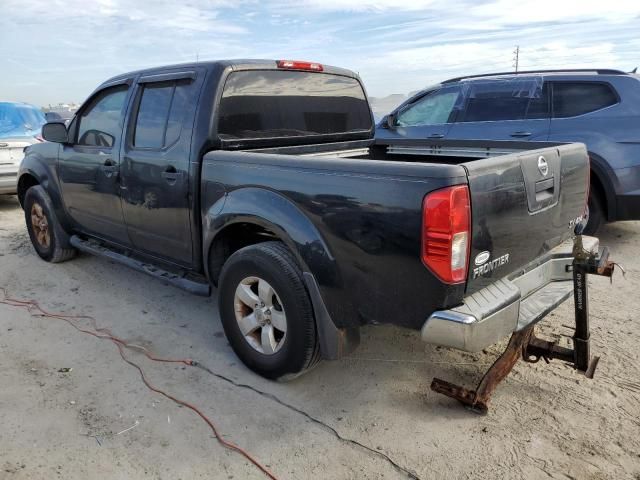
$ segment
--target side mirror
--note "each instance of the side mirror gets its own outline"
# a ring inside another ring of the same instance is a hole
[[[388,129],[392,129],[396,128],[396,114],[388,114],[386,118],[386,126]]]
[[[68,134],[66,126],[63,122],[50,122],[43,125],[42,130],[42,134],[43,138],[47,141],[58,143],[68,143]]]

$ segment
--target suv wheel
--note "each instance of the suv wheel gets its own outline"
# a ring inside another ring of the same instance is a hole
[[[63,229],[56,216],[49,196],[42,186],[37,185],[30,188],[26,193],[24,202],[25,220],[31,241],[37,253],[42,259],[51,263],[59,263],[75,257],[76,251],[69,243],[69,237]]]
[[[586,235],[595,235],[600,228],[605,222],[605,217],[604,206],[600,195],[598,191],[594,189],[592,185],[588,201],[589,213],[589,219],[583,233]]]
[[[272,379],[294,378],[315,365],[320,360],[319,347],[311,302],[303,282],[302,274],[291,252],[281,242],[268,242],[246,247],[234,253],[226,262],[221,273],[219,285],[219,311],[226,335],[234,351],[247,367],[264,377]]]

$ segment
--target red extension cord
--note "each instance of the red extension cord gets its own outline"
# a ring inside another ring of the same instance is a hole
[[[103,340],[110,340],[116,345],[123,360],[128,364],[137,369],[145,385],[152,391],[160,394],[176,403],[192,410],[209,426],[218,442],[226,448],[237,452],[253,464],[269,478],[274,480],[278,478],[249,453],[239,446],[222,438],[213,422],[196,406],[178,398],[154,386],[147,378],[142,368],[124,355],[124,349],[128,348],[140,351],[148,358],[153,361],[167,363],[179,363],[189,366],[198,366],[197,362],[190,359],[176,359],[157,357],[145,347],[128,343],[124,340],[112,334],[109,329],[98,327],[94,317],[86,315],[67,315],[59,313],[52,313],[45,310],[35,300],[19,300],[8,297],[5,287],[0,287],[2,294],[0,304],[23,308],[27,310],[32,316],[39,316],[47,318],[52,318],[64,321],[80,332],[90,335]],[[75,322],[81,320],[89,321],[93,330],[88,330],[79,326]]]

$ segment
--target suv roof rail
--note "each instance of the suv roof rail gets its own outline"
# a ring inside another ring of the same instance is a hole
[[[612,69],[546,69],[542,70],[532,70],[513,72],[515,71],[505,72],[500,72],[463,76],[449,79],[442,82],[443,84],[456,82],[461,80],[486,77],[509,75],[538,74],[536,73],[593,73],[601,75],[627,75],[627,73],[620,70]]]

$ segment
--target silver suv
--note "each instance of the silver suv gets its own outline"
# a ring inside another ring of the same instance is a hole
[[[447,139],[518,140],[568,142],[581,142],[587,145],[591,161],[590,217],[586,232],[592,234],[606,221],[640,219],[640,75],[614,70],[567,70],[563,71],[532,71],[516,73],[499,73],[451,79],[417,93],[380,121],[376,133],[377,138]]]
[[[24,157],[24,148],[30,145],[42,141],[41,132],[42,125],[46,122],[45,117],[41,110],[33,105],[17,102],[0,102],[0,195],[7,194],[15,194],[17,190],[17,174],[20,163]]]

